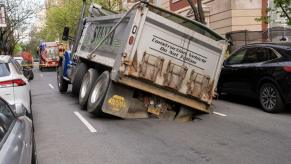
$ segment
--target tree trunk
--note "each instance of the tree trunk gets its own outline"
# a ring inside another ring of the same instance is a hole
[[[203,9],[202,2],[201,0],[197,0],[198,11],[200,18],[200,22],[204,24],[206,24],[205,19],[204,13]]]
[[[195,5],[194,5],[192,0],[187,0],[189,4],[193,11],[194,15],[194,19],[199,22],[201,22],[199,15],[198,10]]]

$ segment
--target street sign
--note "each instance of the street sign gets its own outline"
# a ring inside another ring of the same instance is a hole
[[[0,27],[7,27],[5,16],[5,8],[4,4],[0,4]]]

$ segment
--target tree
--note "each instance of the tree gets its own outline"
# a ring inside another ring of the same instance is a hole
[[[57,39],[61,39],[62,34],[64,26],[65,27],[69,27],[70,29],[70,36],[74,36],[77,30],[78,25],[80,18],[80,13],[82,6],[82,1],[80,0],[63,0],[63,5],[59,6],[52,7],[47,10],[46,17],[45,27],[41,30],[41,36],[44,40],[49,41],[54,41]],[[108,1],[110,0],[92,0],[87,3],[89,4],[93,2],[100,4],[104,7],[109,9],[113,9],[120,10],[120,1],[118,0]]]
[[[14,49],[18,42],[22,39],[26,37],[25,32],[28,28],[30,18],[31,20],[35,15],[36,13],[38,8],[38,4],[33,0],[5,0],[6,14],[6,21],[7,27],[3,28],[0,29],[0,54],[13,54]]]
[[[267,8],[266,13],[275,13],[280,15],[280,17],[286,18],[288,26],[289,25],[291,25],[291,0],[274,0],[274,8]],[[272,21],[270,16],[262,16],[264,17],[256,18],[257,21],[261,21],[265,23],[270,23],[268,22]]]

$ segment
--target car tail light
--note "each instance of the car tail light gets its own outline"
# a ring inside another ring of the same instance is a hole
[[[283,67],[284,71],[289,72],[291,72],[291,66],[285,66]]]
[[[24,81],[21,79],[14,79],[16,80],[12,80],[4,81],[0,82],[0,88],[13,87],[23,86],[26,85],[25,81]]]

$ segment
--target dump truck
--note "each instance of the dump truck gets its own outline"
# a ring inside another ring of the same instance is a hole
[[[109,11],[98,5],[91,5],[89,17],[84,18],[86,1],[84,1],[78,33],[74,38],[69,36],[70,28],[64,27],[63,40],[72,39],[74,43],[73,51],[66,51],[63,58],[61,58],[57,73],[59,91],[63,93],[68,91],[68,85],[72,83],[72,93],[79,96],[79,104],[90,113],[97,115],[109,114],[123,118],[146,118],[150,116],[155,116],[174,119],[184,109],[209,113],[224,58],[227,47],[227,41],[221,36],[204,25],[153,5],[146,2],[138,2],[125,13],[120,14]]]

